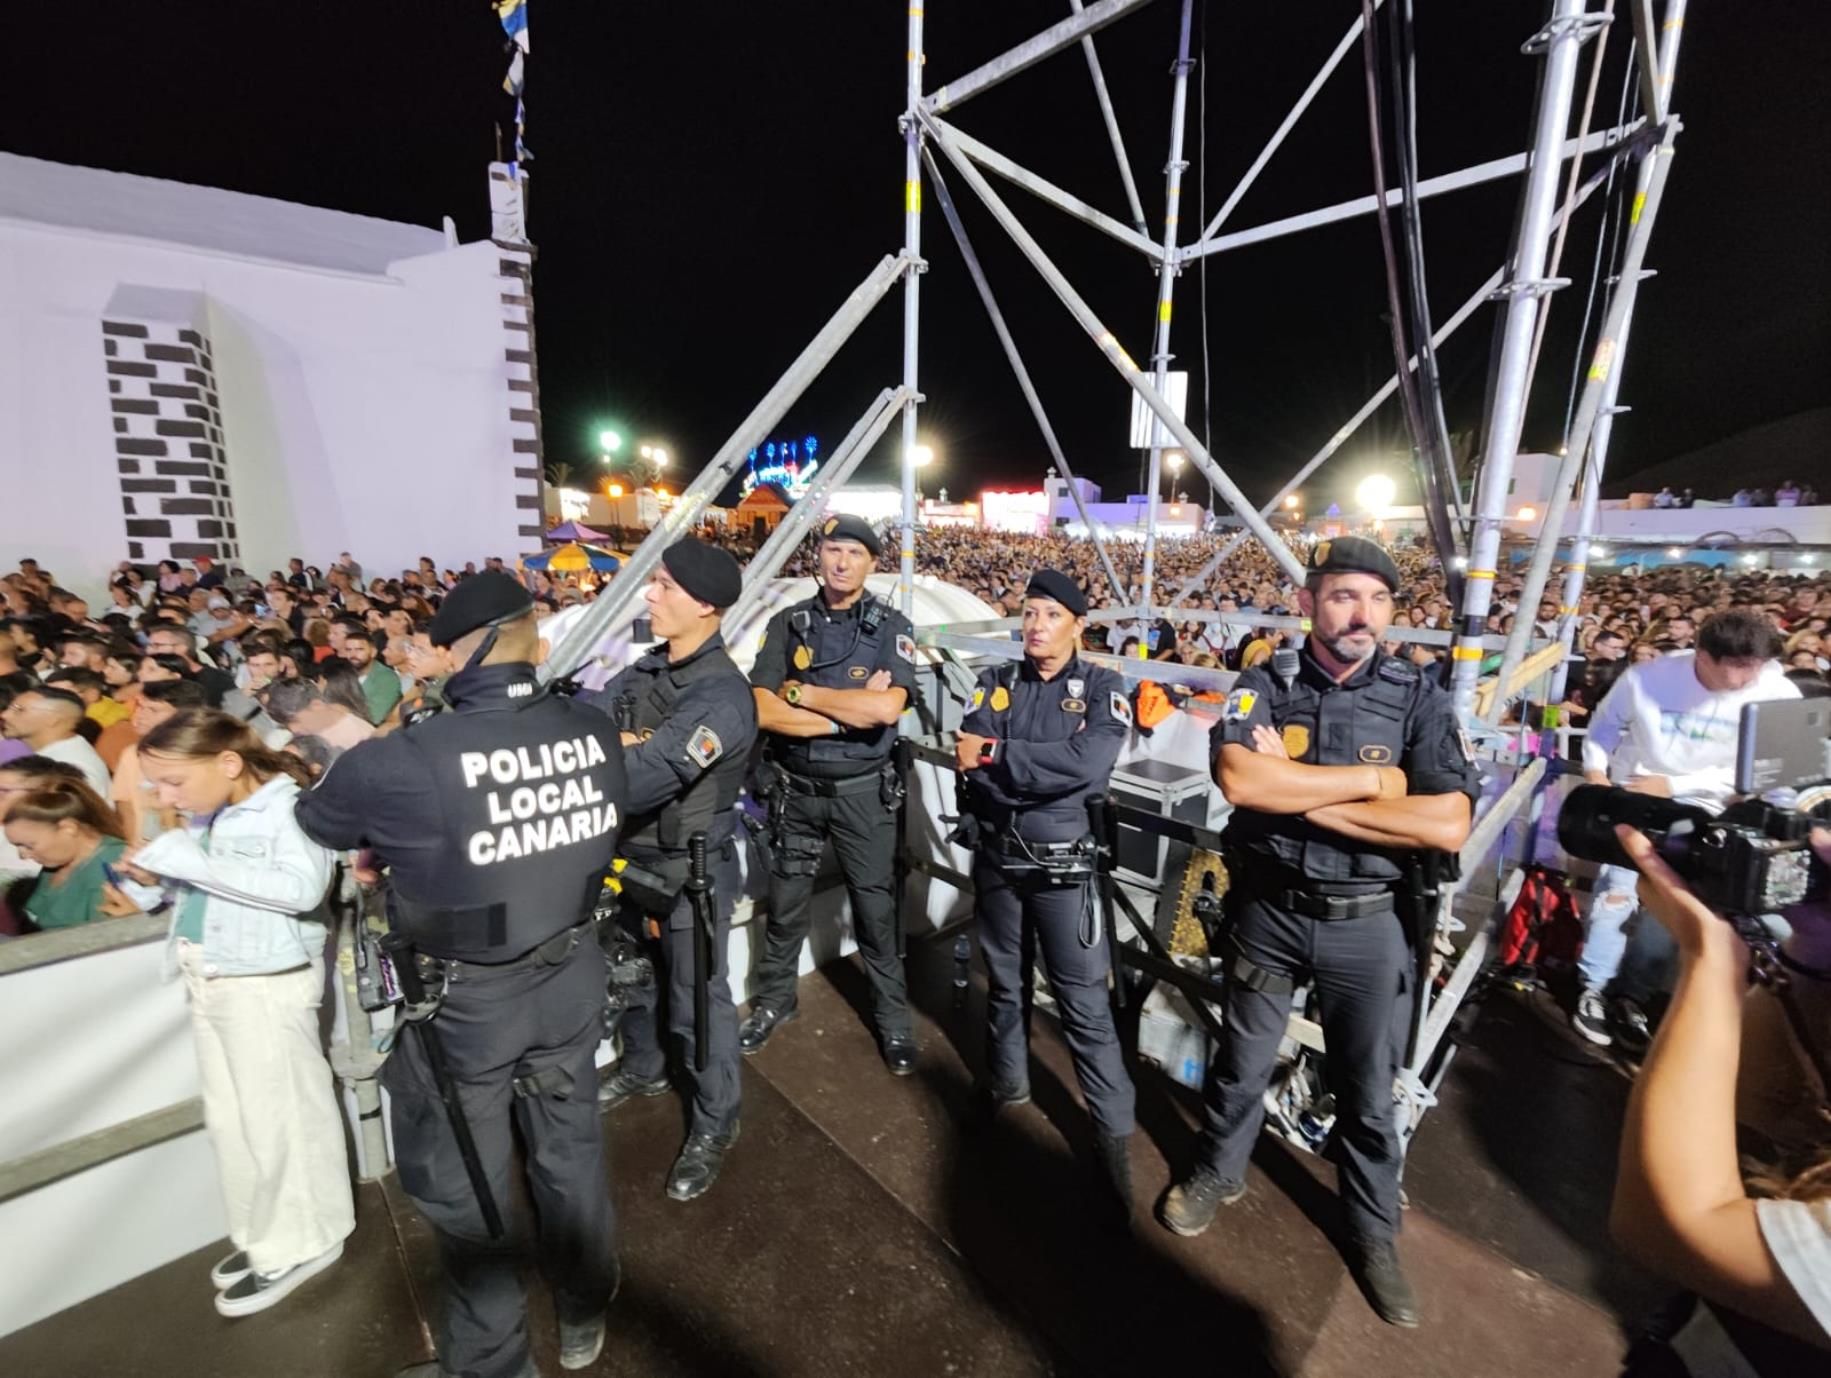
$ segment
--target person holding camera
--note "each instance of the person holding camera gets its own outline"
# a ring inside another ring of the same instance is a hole
[[[1592,784],[1611,784],[1638,793],[1721,808],[1733,792],[1735,756],[1742,708],[1749,703],[1799,698],[1799,689],[1787,680],[1778,660],[1779,636],[1763,614],[1751,609],[1730,609],[1711,616],[1698,631],[1696,651],[1666,655],[1628,669],[1599,705],[1583,747],[1584,777]],[[1672,981],[1673,946],[1657,923],[1629,924],[1636,912],[1634,871],[1604,864],[1593,882],[1585,945],[1578,964],[1581,985],[1572,1015],[1572,1027],[1585,1039],[1604,1048],[1619,1039],[1630,1053],[1644,1051],[1650,1033],[1644,1003]]]
[[[1632,1255],[1693,1292],[1697,1302],[1670,1316],[1630,1353],[1626,1373],[1634,1378],[1680,1373],[1761,1378],[1831,1371],[1831,1151],[1821,1081],[1817,1141],[1803,1170],[1792,1173],[1773,1198],[1751,1198],[1739,1170],[1735,1113],[1745,1014],[1759,1008],[1748,992],[1749,956],[1733,927],[1711,911],[1637,830],[1617,828],[1622,849],[1639,869],[1639,901],[1673,940],[1680,971],[1672,1002],[1629,1100],[1610,1224],[1615,1239]],[[1778,992],[1778,1001],[1796,1000],[1802,986],[1825,983],[1831,972],[1801,960],[1800,938],[1823,947],[1830,919],[1820,905],[1794,914],[1795,934],[1781,960],[1792,989]],[[1812,1063],[1806,1075],[1825,1076],[1825,1048],[1803,1050]],[[1831,833],[1819,830],[1812,839],[1822,861],[1831,854]]]

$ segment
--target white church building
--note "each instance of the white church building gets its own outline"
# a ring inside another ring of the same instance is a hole
[[[209,556],[239,564],[259,578],[296,555],[321,568],[347,549],[373,573],[396,573],[427,554],[442,567],[538,550],[541,532],[541,463],[528,244],[503,240],[458,244],[454,230],[421,227],[203,187],[0,154],[0,570],[29,555],[71,586],[93,592],[118,562]]]

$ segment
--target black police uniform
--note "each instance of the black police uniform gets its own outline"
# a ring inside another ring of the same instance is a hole
[[[597,692],[582,699],[616,719],[618,728],[644,739],[626,751],[630,814],[619,853],[662,884],[640,884],[626,872],[619,918],[622,929],[657,957],[667,980],[665,996],[654,987],[632,993],[622,1020],[623,1071],[648,1083],[667,1077],[669,1057],[661,1032],[664,998],[666,1027],[691,1088],[690,1134],[727,1138],[738,1123],[740,1090],[735,1008],[729,990],[727,954],[733,905],[740,887],[734,837],[734,810],[756,734],[756,705],[747,683],[716,632],[691,655],[671,664],[666,643],[651,649]],[[708,869],[716,890],[716,928],[711,969],[707,1066],[702,1073],[694,1070],[694,930],[690,900],[683,888],[689,872],[688,843],[700,831],[708,836]],[[645,921],[652,918],[660,925],[659,937],[650,937]]]
[[[1025,949],[1040,947],[1078,1078],[1097,1131],[1108,1138],[1123,1138],[1134,1129],[1134,1088],[1123,1061],[1108,994],[1109,948],[1103,937],[1093,877],[1088,800],[1105,791],[1132,722],[1121,676],[1075,657],[1054,677],[1044,680],[1030,658],[981,672],[961,731],[997,740],[994,761],[963,773],[966,840],[975,852],[973,875],[981,949],[989,980],[987,1070],[996,1098],[1028,1092]],[[1052,878],[1038,861],[1070,858],[1072,878]]]
[[[869,980],[876,1033],[885,1043],[910,1039],[912,1030],[898,937],[894,875],[900,783],[889,761],[899,729],[894,725],[845,729],[831,736],[804,739],[766,733],[771,777],[772,877],[766,948],[753,982],[753,1003],[783,1011],[793,1008],[801,947],[808,932],[814,880],[827,839],[831,838],[849,894],[854,929]],[[909,620],[867,591],[847,609],[832,611],[821,594],[776,614],[768,624],[749,682],[773,693],[787,680],[834,689],[859,689],[880,669],[912,700],[915,692],[915,645]]]
[[[430,960],[445,995],[430,1023],[444,1050],[497,1207],[507,1215],[512,1201],[513,1119],[524,1144],[543,1264],[562,1319],[581,1323],[604,1312],[616,1283],[615,1226],[595,1090],[594,1053],[603,1035],[606,967],[589,922],[625,816],[625,772],[616,733],[598,712],[546,691],[526,662],[466,668],[444,685],[451,709],[347,751],[297,807],[299,825],[316,843],[339,849],[372,847],[391,872],[390,923]],[[437,1334],[440,1361],[447,1372],[488,1378],[520,1373],[529,1360],[525,1302],[514,1244],[491,1240],[418,1036],[404,1031],[384,1067],[400,1183],[436,1231],[448,1286]]]
[[[1223,1007],[1225,1036],[1217,1047],[1204,1087],[1205,1123],[1199,1157],[1222,1181],[1241,1182],[1264,1111],[1263,1098],[1286,1029],[1294,984],[1313,976],[1325,1039],[1327,1084],[1337,1107],[1336,1150],[1346,1222],[1352,1240],[1389,1243],[1399,1228],[1399,1175],[1402,1162],[1392,1091],[1403,1050],[1415,965],[1393,893],[1402,878],[1406,853],[1368,846],[1296,816],[1239,809],[1229,818],[1229,975]],[[1409,662],[1377,652],[1338,685],[1305,648],[1288,685],[1266,666],[1241,674],[1210,737],[1215,755],[1228,744],[1252,748],[1255,725],[1276,728],[1291,760],[1327,766],[1384,765],[1404,770],[1410,795],[1480,792],[1449,697]]]

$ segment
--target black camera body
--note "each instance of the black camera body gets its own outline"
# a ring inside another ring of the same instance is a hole
[[[1569,854],[1599,863],[1633,867],[1613,832],[1618,823],[1638,829],[1708,907],[1730,917],[1774,912],[1823,894],[1826,873],[1808,845],[1808,834],[1817,821],[1810,807],[1784,807],[1759,799],[1744,799],[1715,814],[1703,807],[1604,785],[1583,785],[1573,790],[1562,806],[1558,826],[1559,843]]]

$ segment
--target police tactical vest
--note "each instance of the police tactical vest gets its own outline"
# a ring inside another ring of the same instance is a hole
[[[1425,692],[1422,671],[1410,663],[1377,651],[1372,665],[1348,684],[1325,690],[1310,681],[1316,672],[1311,661],[1287,688],[1267,671],[1249,671],[1236,686],[1268,692],[1272,720],[1291,759],[1311,764],[1403,766],[1409,718]],[[1229,833],[1254,853],[1267,854],[1291,870],[1317,881],[1398,881],[1403,875],[1404,852],[1357,844],[1294,815],[1272,815],[1239,808],[1230,819]]]
[[[988,710],[996,736],[1007,741],[1040,743],[1066,741],[1080,731],[1090,711],[1112,713],[1113,701],[1125,704],[1124,678],[1104,667],[1085,663],[1078,656],[1047,682],[1026,672],[1027,660],[1012,661],[995,669],[976,686],[973,707]],[[983,772],[964,772],[966,806],[994,836],[1014,831],[1029,840],[1068,841],[1084,836],[1088,828],[1088,799],[1108,788],[1110,768],[1068,789],[1037,798],[1016,796]]]
[[[630,854],[664,855],[684,863],[690,838],[697,832],[706,832],[711,843],[723,843],[734,829],[731,810],[741,791],[748,765],[748,753],[726,751],[681,794],[654,814],[632,819],[623,841]],[[632,729],[640,738],[654,732],[674,716],[676,705],[690,684],[727,675],[749,696],[749,685],[723,647],[699,654],[681,665],[669,665],[664,649],[645,658],[633,669],[629,690],[634,693]],[[687,872],[680,868],[679,879],[684,881]]]
[[[882,645],[896,634],[901,620],[890,606],[867,591],[853,607],[834,619],[824,615],[820,594],[787,611],[786,678],[812,686],[842,689],[862,689],[879,662]],[[771,758],[791,770],[832,776],[848,763],[870,763],[885,760],[894,747],[898,727],[894,724],[868,729],[849,728],[836,736],[806,739],[771,736]]]
[[[442,853],[434,883],[444,895],[414,894],[410,868],[395,867],[392,922],[428,954],[478,962],[511,961],[589,916],[624,823],[625,775],[615,727],[599,712],[539,688],[531,664],[480,667],[453,677],[447,689],[457,707],[402,729],[397,735],[418,753],[432,777],[431,818],[441,819]]]

